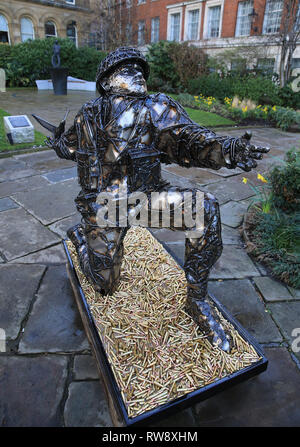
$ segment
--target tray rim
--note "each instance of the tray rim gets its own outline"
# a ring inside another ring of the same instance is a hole
[[[262,359],[240,370],[180,397],[141,414],[132,418],[129,417],[118,385],[111,367],[104,347],[101,340],[91,312],[83,291],[66,243],[67,239],[62,240],[63,245],[71,272],[81,299],[80,304],[75,295],[75,298],[82,318],[82,311],[85,313],[90,332],[88,338],[93,349],[97,361],[102,360],[100,367],[102,374],[104,373],[107,380],[108,390],[111,394],[113,398],[113,402],[119,417],[125,426],[133,426],[141,425],[146,422],[153,422],[162,416],[165,417],[173,413],[177,410],[182,410],[197,402],[203,401],[214,395],[262,372],[266,370],[268,365],[268,361],[262,348],[252,335],[239,323],[219,301],[214,295],[209,292],[210,297],[218,309],[240,334],[255,350]]]

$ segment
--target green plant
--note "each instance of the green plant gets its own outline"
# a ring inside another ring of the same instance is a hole
[[[106,54],[98,51],[92,48],[76,48],[74,44],[70,39],[52,38],[47,39],[41,39],[31,40],[12,46],[10,52],[9,57],[6,57],[4,66],[10,87],[14,87],[28,85],[35,86],[35,80],[40,79],[46,79],[50,77],[51,60],[53,52],[53,44],[57,39],[61,47],[61,66],[66,66],[69,70],[69,75],[82,78],[86,80],[94,80],[98,64]]]
[[[180,83],[179,75],[176,71],[174,63],[170,55],[170,48],[173,44],[173,42],[159,41],[160,42],[150,45],[148,52],[146,56],[150,66],[150,76],[148,80],[148,85],[149,89],[154,90],[160,90],[171,93],[177,91]]]
[[[194,97],[194,96],[191,95],[187,93],[180,93],[177,97],[177,101],[184,107],[186,107],[195,108],[195,109],[199,108]]]
[[[285,162],[280,166],[275,166],[270,172],[270,182],[272,189],[272,200],[274,207],[275,207],[289,214],[295,212],[300,212],[300,150],[291,150],[287,153]]]
[[[296,110],[300,110],[300,94],[295,93],[292,89],[290,85],[291,84],[286,84],[284,87],[279,89],[278,94],[281,100],[281,104],[285,107],[287,107],[292,108]]]
[[[290,108],[278,107],[276,111],[274,112],[273,117],[274,120],[277,126],[284,130],[288,130],[292,125],[297,124],[299,125],[299,130],[300,128],[300,113]]]

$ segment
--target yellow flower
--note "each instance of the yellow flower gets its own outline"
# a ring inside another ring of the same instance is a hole
[[[261,105],[258,105],[257,108],[261,108]]]
[[[247,112],[247,106],[246,106],[242,108],[242,110],[243,112]]]
[[[248,179],[244,177],[243,176],[242,182],[245,184],[248,182]]]
[[[268,179],[267,181],[262,175],[258,173],[257,175],[257,179],[261,180],[263,183],[268,183]]]
[[[195,99],[198,99],[198,96],[194,96]]]
[[[276,111],[276,106],[273,106],[272,109],[274,111]]]

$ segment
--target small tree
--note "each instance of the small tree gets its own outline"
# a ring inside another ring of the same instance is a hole
[[[278,38],[281,47],[281,51],[280,66],[279,75],[280,83],[281,87],[285,86],[291,77],[292,57],[297,45],[297,41],[299,40],[300,36],[300,11],[299,0],[284,0],[283,14],[282,19],[281,27]]]
[[[95,6],[94,10],[93,19],[86,23],[86,43],[90,46],[94,46],[98,49],[105,51],[111,51],[122,45],[131,45],[133,40],[132,23],[132,0],[103,0],[100,2],[95,2]]]

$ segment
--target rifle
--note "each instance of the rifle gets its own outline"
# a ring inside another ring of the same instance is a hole
[[[52,124],[40,117],[34,114],[31,115],[37,120],[40,125],[50,131],[53,135],[55,139],[60,137],[63,132],[64,132],[65,128],[65,122],[69,112],[69,110],[67,110],[63,119],[59,124],[60,125],[56,126]]]

